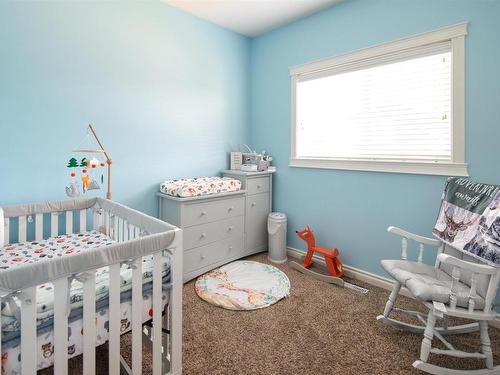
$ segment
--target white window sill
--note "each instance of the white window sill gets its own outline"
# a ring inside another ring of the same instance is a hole
[[[422,174],[429,175],[456,176],[468,177],[467,164],[461,163],[416,162],[388,161],[360,160],[336,159],[321,159],[291,158],[289,162],[290,167],[349,170],[397,173]]]

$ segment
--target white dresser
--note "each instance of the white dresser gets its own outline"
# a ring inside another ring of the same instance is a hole
[[[224,171],[222,175],[242,180],[242,190],[236,192],[217,194],[188,198],[180,198],[158,193],[159,199],[159,218],[183,229],[183,242],[184,252],[183,264],[184,283],[216,267],[245,256],[267,250],[267,217],[271,209],[272,174],[267,172],[255,173],[248,173],[236,171]]]
[[[267,218],[272,209],[272,172],[247,172],[227,170],[222,172],[224,177],[229,177],[237,179],[242,182],[242,189],[246,190],[245,196],[246,200],[245,221],[245,255],[253,254],[258,252],[267,251],[268,240],[267,227]]]

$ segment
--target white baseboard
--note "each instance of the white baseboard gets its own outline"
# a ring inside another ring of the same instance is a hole
[[[388,290],[392,290],[393,282],[391,279],[381,276],[344,264],[343,266],[345,275],[350,278],[357,280]],[[305,257],[305,252],[291,247],[287,247],[287,254],[291,257],[296,259]],[[314,258],[315,264],[326,270],[326,264],[323,258],[315,255]],[[413,298],[412,294],[405,287],[401,288],[400,295],[403,295],[407,297]],[[491,327],[500,328],[500,315],[495,320],[490,322]]]

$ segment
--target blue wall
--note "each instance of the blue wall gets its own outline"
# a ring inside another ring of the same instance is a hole
[[[114,199],[151,214],[156,214],[156,193],[160,181],[170,178],[214,174],[227,166],[227,150],[248,139],[249,69],[250,40],[160,3],[146,2],[0,2],[0,205],[16,203],[65,198],[64,187],[70,180],[69,171],[65,166],[73,150],[85,137],[86,124],[92,123],[114,160]]]
[[[385,232],[388,225],[396,225],[418,233],[429,235],[436,217],[445,177],[432,176],[295,168],[288,167],[290,152],[290,67],[317,59],[324,58],[464,21],[470,21],[469,35],[466,39],[466,156],[471,177],[485,182],[500,183],[500,176],[498,172],[500,128],[500,29],[498,25],[500,1],[451,1],[359,0],[348,1],[254,39],[252,43],[251,90],[251,144],[259,150],[265,149],[274,155],[278,171],[275,177],[274,209],[288,213],[289,220],[288,242],[290,246],[303,249],[304,245],[292,231],[308,224],[314,228],[320,244],[327,246],[339,246],[344,263],[378,274],[384,274],[379,265],[379,259],[399,257],[399,239]]]
[[[292,168],[287,167],[290,154],[290,67],[300,64],[464,21],[470,22],[466,46],[466,149],[471,177],[485,182],[500,183],[497,162],[500,158],[500,89],[500,29],[498,25],[499,1],[395,0],[347,0],[341,4],[252,40],[240,36],[162,4],[145,2],[0,3],[0,205],[12,203],[64,198],[64,186],[70,181],[65,163],[85,135],[85,124],[92,122],[114,159],[114,199],[149,213],[156,214],[155,192],[161,179],[214,174],[227,165],[226,152],[241,142],[248,141],[259,150],[267,150],[273,155],[279,170],[275,177],[274,208],[289,215],[289,245],[304,248],[292,231],[308,224],[315,228],[320,244],[340,247],[344,263],[382,275],[377,262],[382,258],[399,256],[399,240],[385,232],[387,225],[396,225],[428,235],[436,216],[444,178],[433,176]]]

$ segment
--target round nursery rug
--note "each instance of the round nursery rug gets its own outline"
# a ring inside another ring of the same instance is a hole
[[[209,272],[199,277],[195,284],[196,293],[204,300],[214,305],[231,310],[252,310],[267,307],[288,296],[290,289],[290,282],[288,278],[284,273],[274,266],[253,261],[236,261]]]

